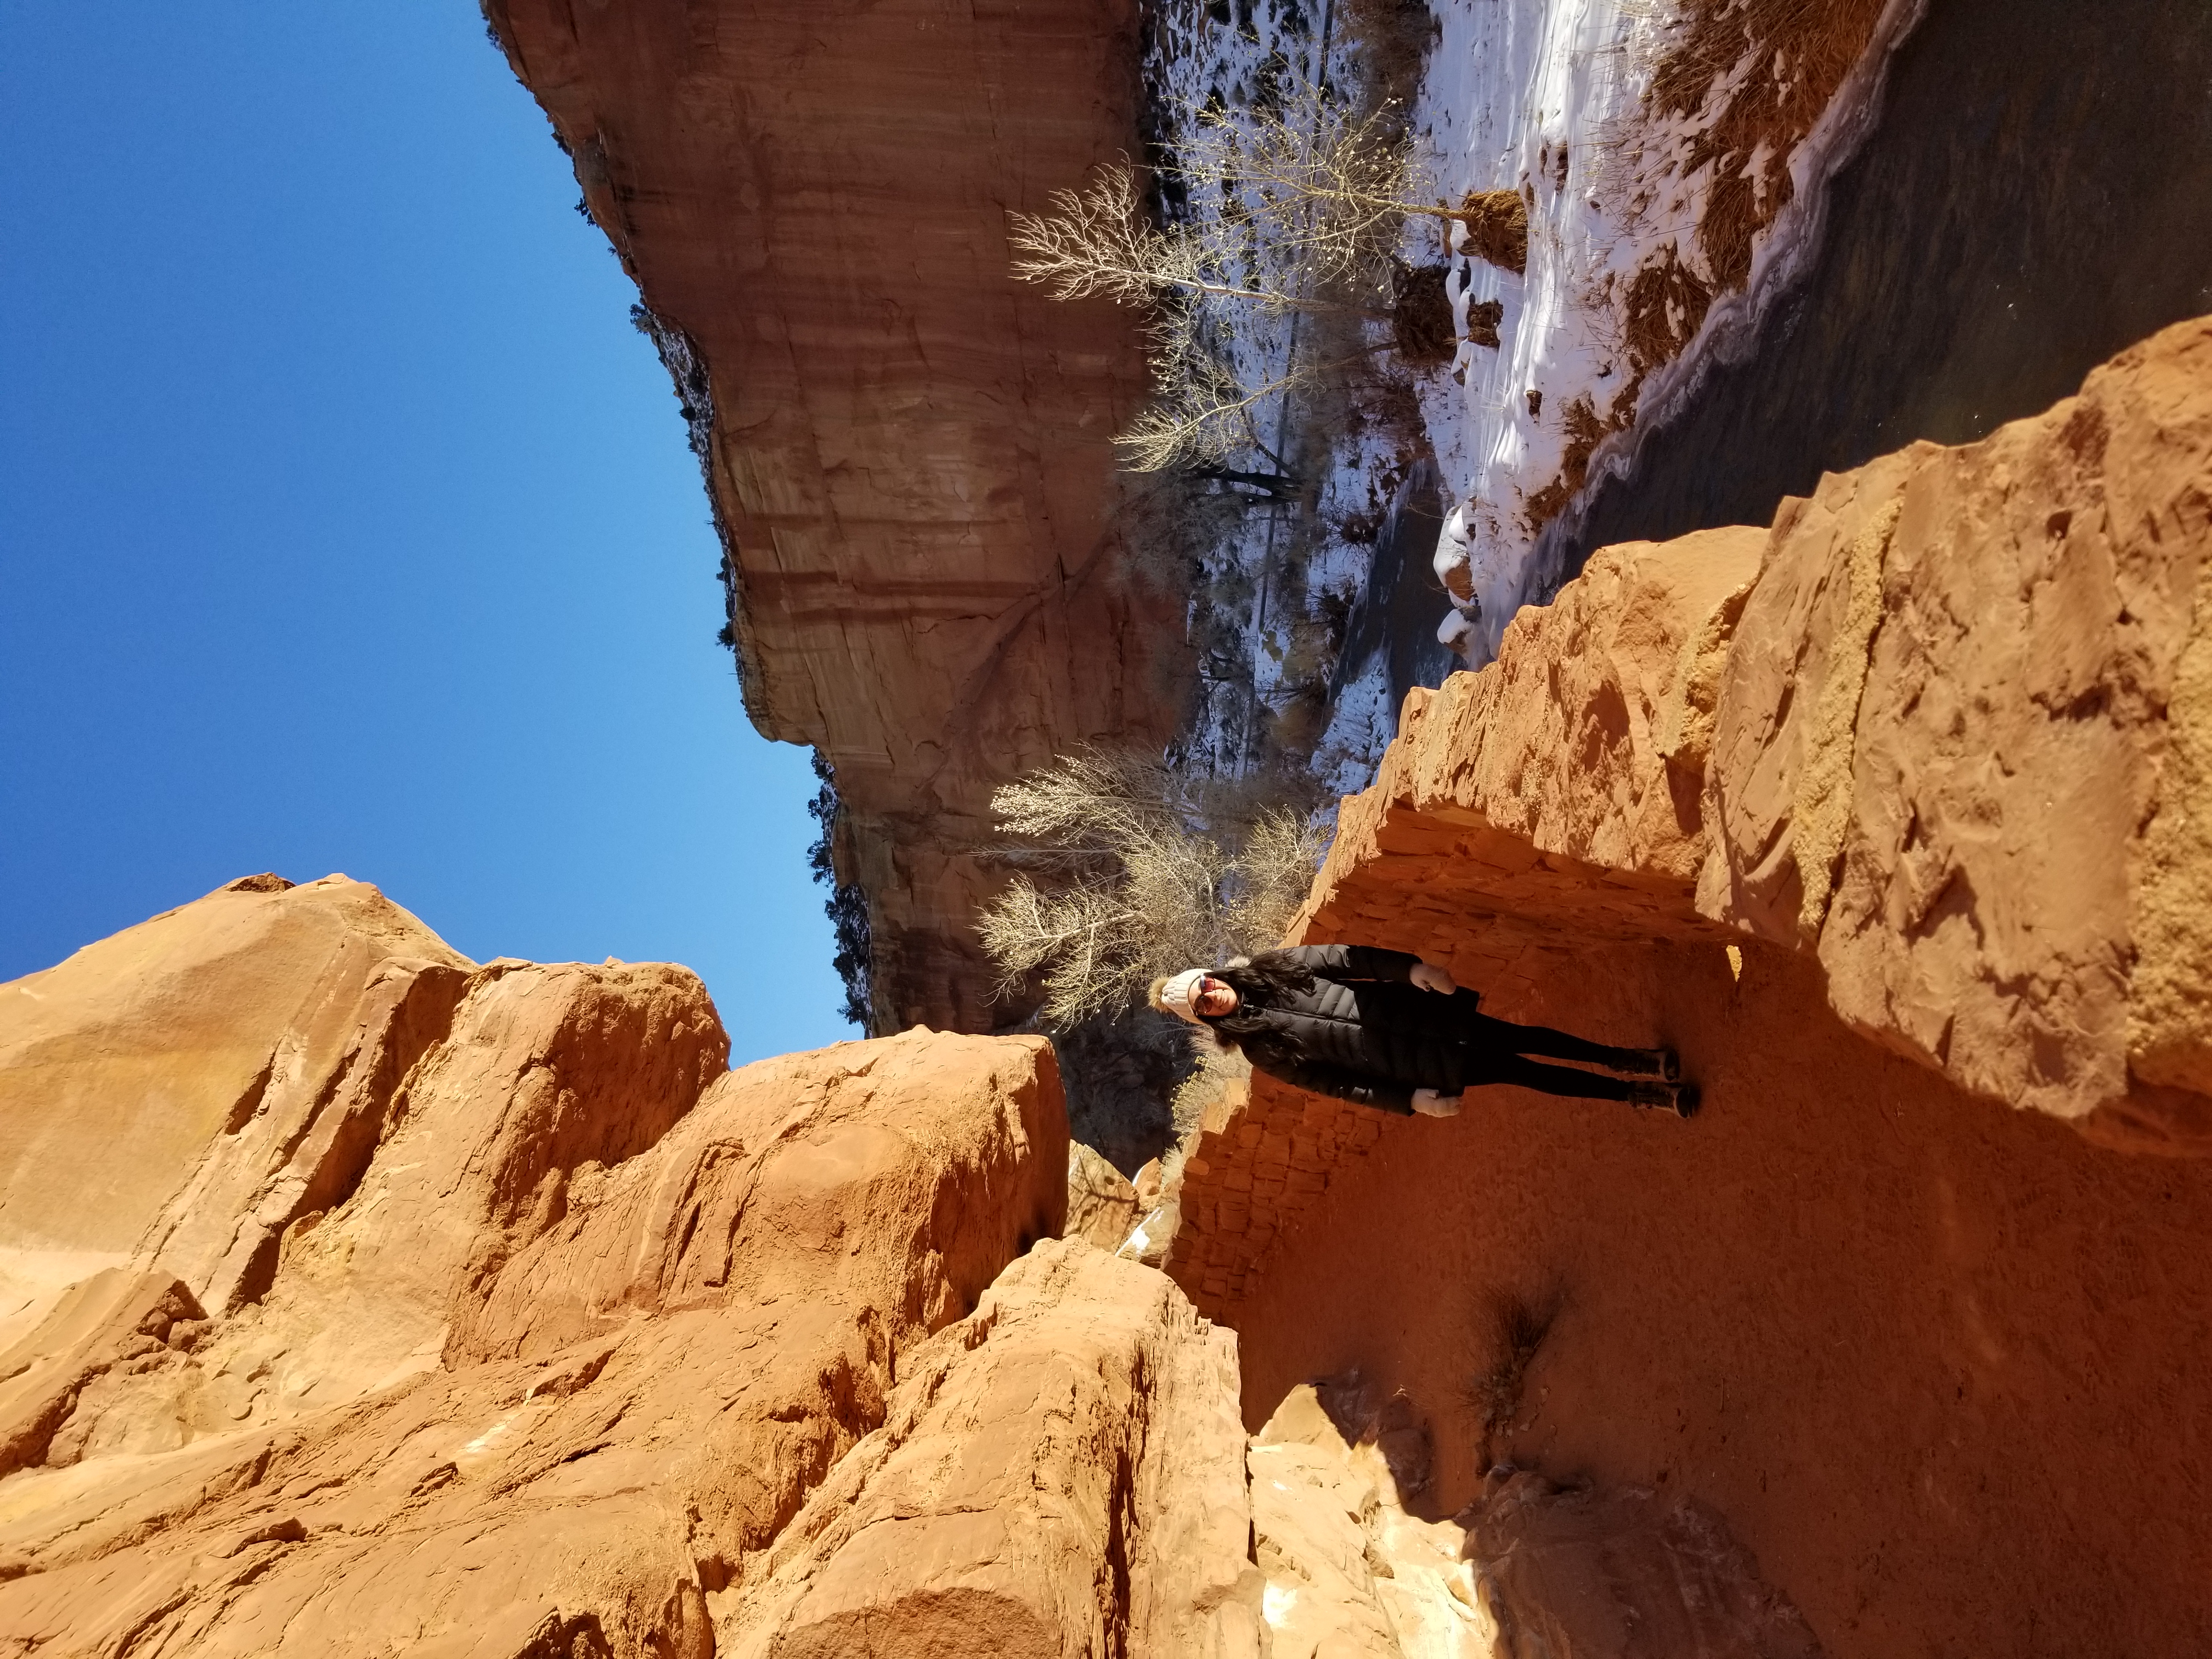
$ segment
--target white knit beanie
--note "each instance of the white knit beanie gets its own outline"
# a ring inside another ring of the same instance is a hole
[[[1161,987],[1154,1001],[1154,1006],[1160,1012],[1173,1014],[1194,1024],[1202,1024],[1191,1001],[1207,970],[1200,969],[1192,969],[1166,979]]]

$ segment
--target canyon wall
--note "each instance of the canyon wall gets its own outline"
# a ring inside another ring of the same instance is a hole
[[[2212,1152],[2212,319],[2174,326],[2094,372],[2077,397],[1959,449],[1920,442],[1785,503],[1770,530],[1727,529],[1605,550],[1552,606],[1520,614],[1495,665],[1412,695],[1376,786],[1347,802],[1299,936],[1384,943],[1422,953],[1507,1006],[1569,957],[1651,941],[1774,946],[1817,961],[1832,1012],[1855,1031],[1980,1097],[2057,1116],[2102,1146],[2192,1156]],[[1374,1116],[1259,1079],[1249,1100],[1218,1107],[1188,1166],[1174,1271],[1206,1311],[1224,1316],[1340,1169],[1382,1133]]]
[[[725,544],[739,678],[751,720],[770,738],[814,745],[830,759],[850,818],[839,874],[867,891],[875,948],[875,1026],[990,1030],[1023,1012],[994,1005],[969,919],[994,878],[974,860],[994,786],[1089,740],[1161,747],[1178,724],[1188,684],[1180,597],[1145,588],[1118,559],[1107,515],[1114,433],[1142,397],[1142,367],[1127,318],[1104,302],[1060,303],[1010,278],[1006,219],[1134,146],[1136,5],[1048,3],[983,9],[933,0],[829,8],[691,1],[487,0],[487,18],[574,159],[585,199],[675,346]]]
[[[727,1040],[697,978],[666,964],[471,964],[370,887],[337,876],[299,887],[261,876],[156,919],[0,990],[0,1088],[9,1133],[0,1179],[0,1654],[469,1654],[509,1659],[742,1654],[1170,1652],[1255,1659],[1264,1650],[1232,1337],[1202,1322],[1165,1275],[1058,1234],[1067,1200],[1068,1140],[1051,1050],[1042,1039],[911,1033],[726,1070]]]
[[[1240,1335],[1247,1424],[1260,1424],[1300,1381],[1350,1367],[1428,1413],[1434,1509],[1460,1520],[1509,1654],[2199,1654],[2212,1639],[2202,1587],[2205,1437],[2212,1427],[2212,1107],[2201,1064],[2212,836],[2200,752],[2212,728],[2200,681],[2212,629],[2212,319],[2168,329],[2092,374],[2078,396],[1967,447],[1911,447],[1785,505],[1773,526],[1606,550],[1549,609],[1517,617],[1496,665],[1414,696],[1376,787],[1348,801],[1302,931],[1419,951],[1483,991],[1489,1012],[1620,1044],[1674,1046],[1705,1097],[1694,1117],[1485,1088],[1454,1119],[1392,1118],[1254,1079],[1249,1097],[1217,1107],[1184,1168],[1170,1273]]]
[[[668,964],[471,963],[363,884],[249,877],[0,992],[0,1655],[449,1652],[503,1658],[946,1652],[1619,1658],[1657,1651],[1743,1655],[2202,1651],[2202,1443],[2212,1415],[2212,1188],[2203,1074],[2204,672],[2212,546],[2212,320],[2167,331],[2092,375],[2079,397],[1963,450],[1916,445],[1786,506],[1775,526],[1608,550],[1552,608],[1517,618],[1495,665],[1415,696],[1377,787],[1350,802],[1301,927],[1446,961],[1499,1015],[1680,1050],[1706,1101],[1692,1120],[1491,1090],[1446,1122],[1357,1111],[1257,1080],[1216,1108],[1165,1200],[1150,1173],[1127,1194],[1071,1152],[1056,1066],[1043,1039],[912,1032],[726,1070],[727,1041],[696,977]],[[1131,1259],[1179,1207],[1168,1274]]]

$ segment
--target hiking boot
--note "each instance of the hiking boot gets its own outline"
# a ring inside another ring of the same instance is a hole
[[[1661,1048],[1650,1049],[1626,1051],[1632,1058],[1613,1069],[1630,1078],[1653,1079],[1675,1084],[1681,1079],[1681,1068],[1678,1055],[1672,1048]]]
[[[1686,1119],[1694,1115],[1700,1103],[1698,1089],[1694,1083],[1639,1080],[1631,1084],[1630,1104],[1640,1109],[1663,1110]]]

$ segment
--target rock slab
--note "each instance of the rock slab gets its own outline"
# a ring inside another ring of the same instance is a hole
[[[992,1630],[1002,1652],[1262,1654],[1233,1347],[1160,1273],[1056,1236],[1065,1222],[1068,1139],[1048,1043],[908,1032],[726,1071],[727,1040],[696,977],[663,964],[467,964],[369,888],[341,879],[216,894],[0,993],[0,1085],[50,1139],[18,1139],[0,1193],[29,1273],[0,1366],[0,1655],[684,1656],[736,1651],[922,1653]],[[275,1237],[266,1268],[240,1279],[231,1248],[176,1247],[179,1194],[208,1239]],[[144,1121],[146,1081],[173,1077],[154,1128],[79,1164],[102,1123]],[[291,1187],[302,1147],[337,1146]],[[37,1231],[31,1216],[70,1218],[76,1232]]]

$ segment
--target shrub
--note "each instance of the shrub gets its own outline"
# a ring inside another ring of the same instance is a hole
[[[1186,782],[1153,758],[1092,751],[1060,761],[995,793],[993,804],[998,828],[1024,843],[1003,854],[1020,867],[1005,890],[984,906],[976,923],[984,949],[1000,969],[1002,994],[1041,980],[1045,1020],[1066,1029],[1092,1015],[1121,1013],[1152,976],[1275,944],[1307,893],[1324,842],[1318,829],[1290,805],[1255,804],[1249,789]]]
[[[817,822],[819,834],[808,850],[808,862],[815,880],[831,888],[823,908],[833,924],[835,947],[832,964],[844,987],[843,1017],[865,1032],[871,1029],[872,953],[866,895],[858,884],[840,881],[836,866],[836,838],[844,819],[844,810],[836,790],[833,769],[817,750],[811,763],[820,787],[806,809]]]

